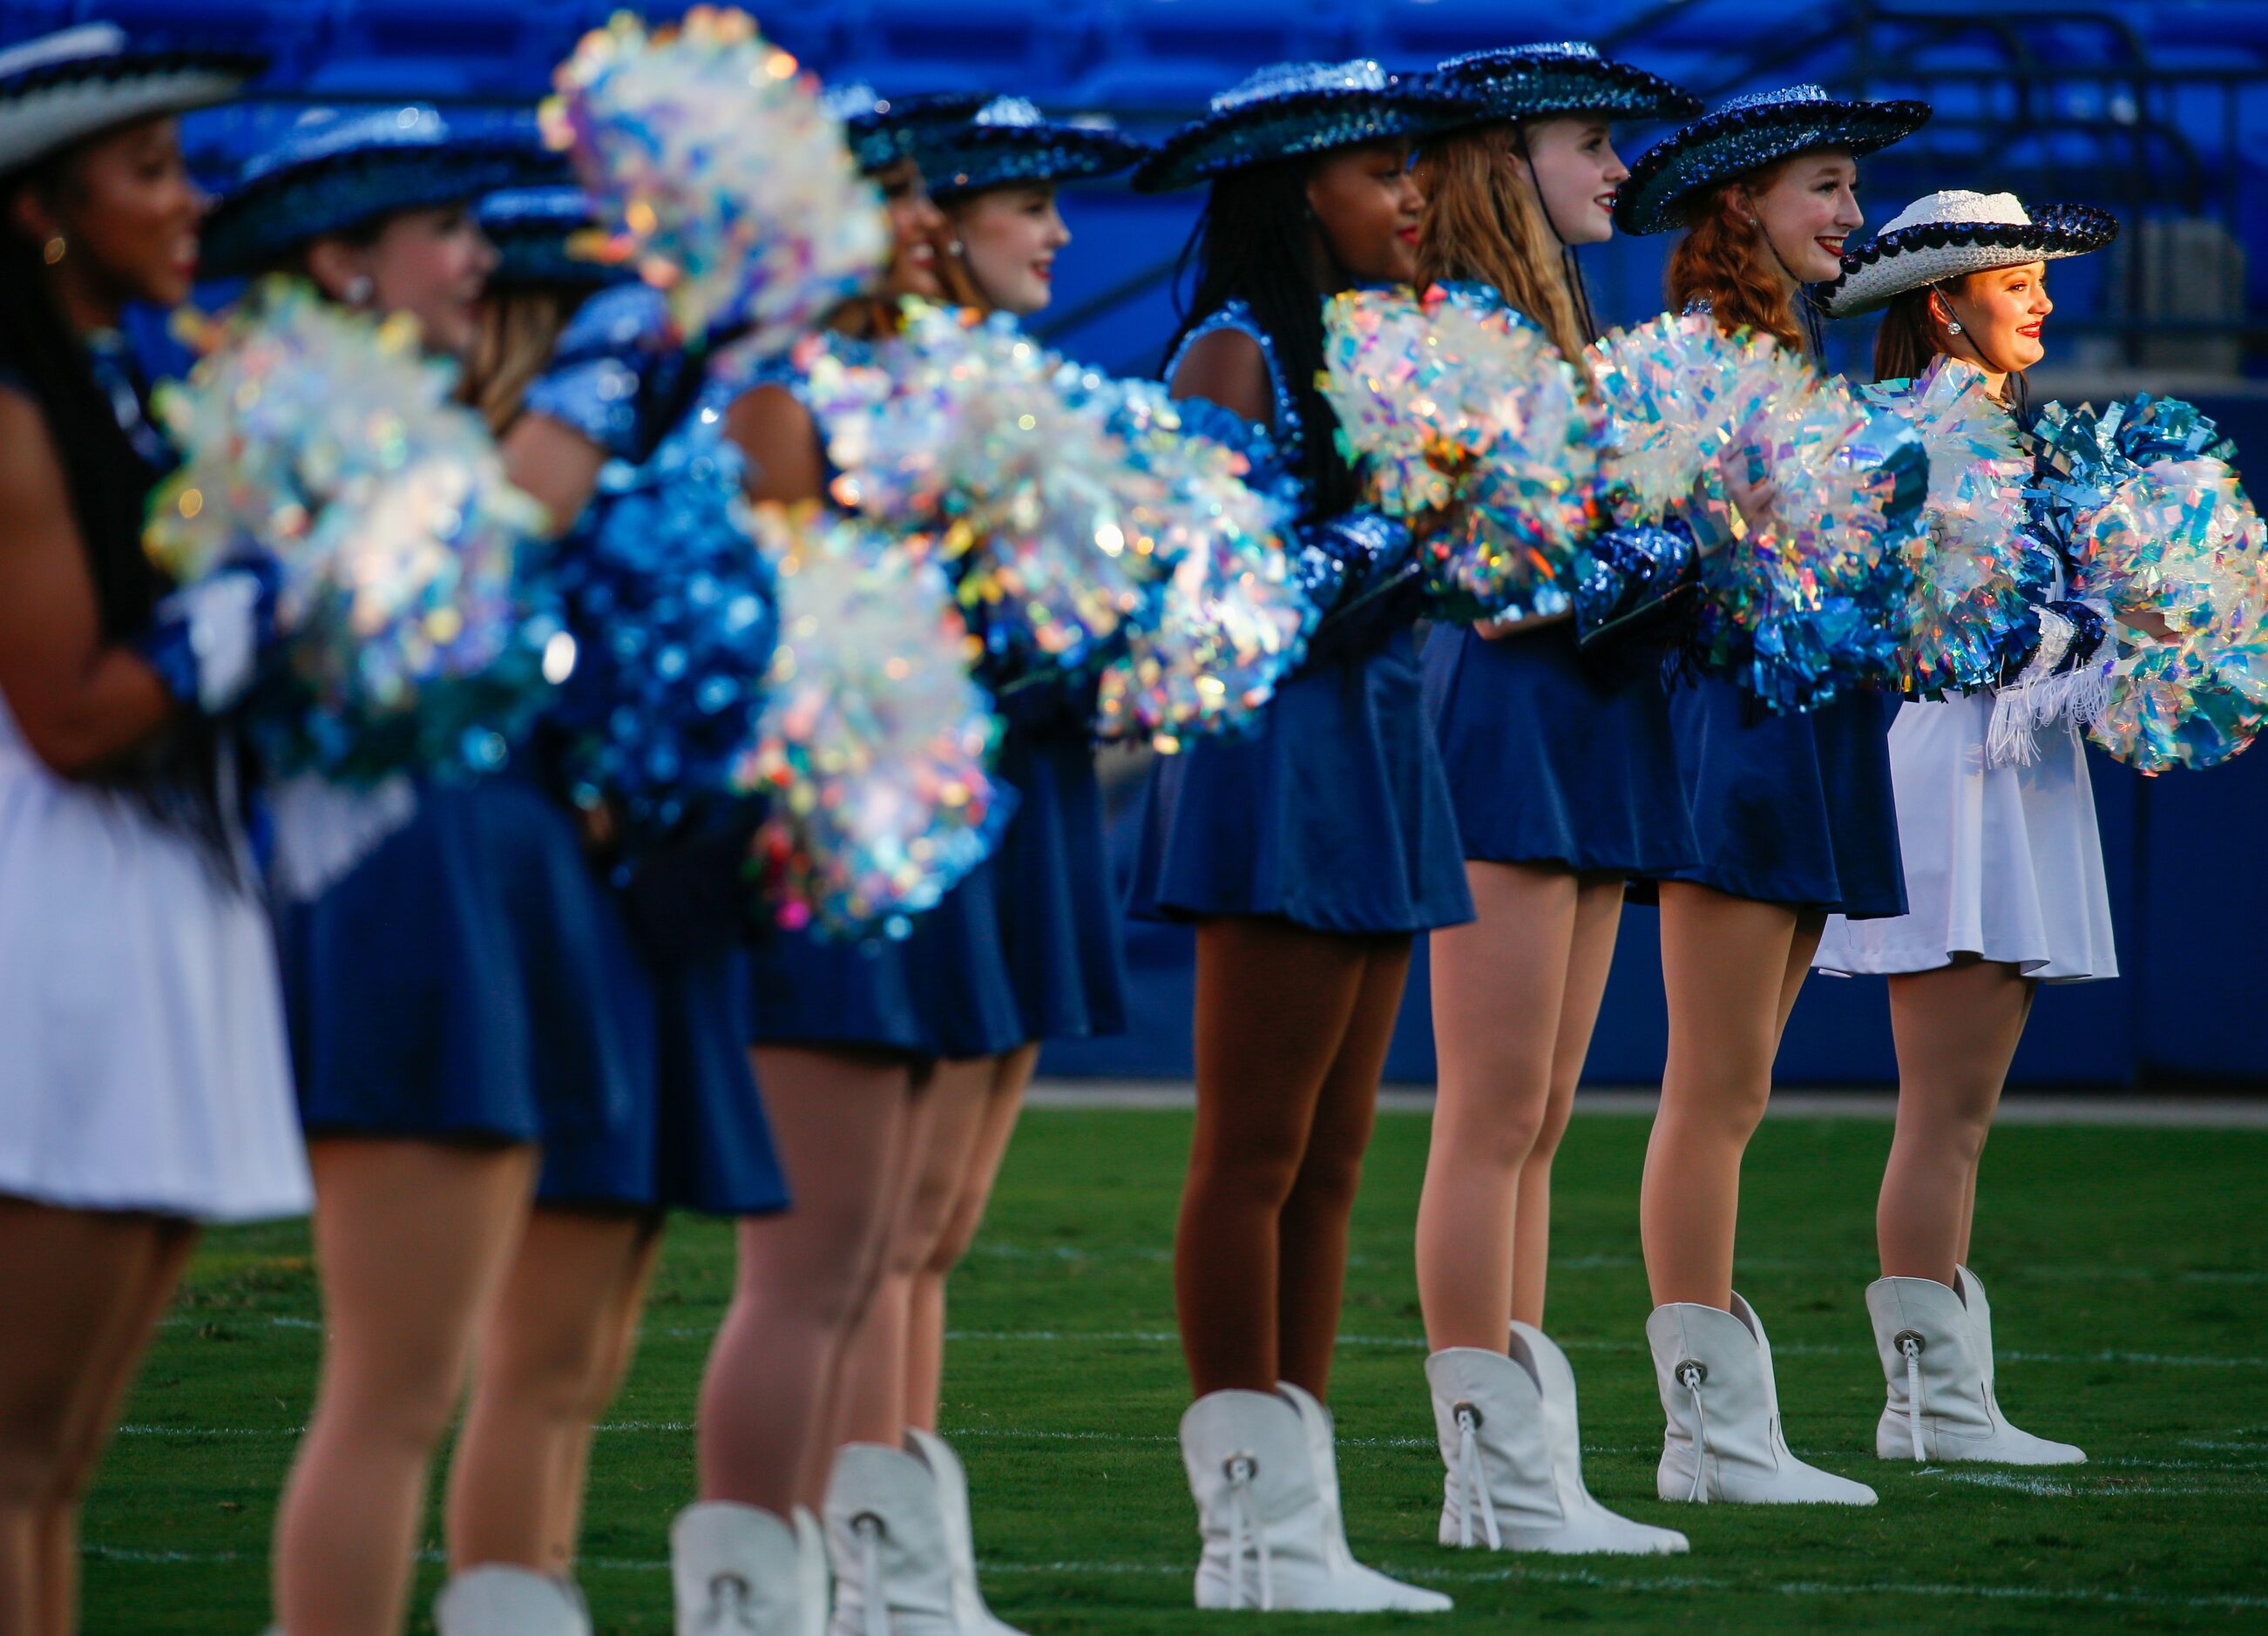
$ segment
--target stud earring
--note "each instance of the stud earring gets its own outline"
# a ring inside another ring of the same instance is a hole
[[[46,266],[54,266],[62,262],[67,256],[69,248],[68,241],[63,233],[57,232],[46,241],[43,247],[43,256]]]
[[[1948,332],[1952,334],[1958,335],[1964,333],[1963,326],[1958,319],[1953,319],[1948,321]]]
[[[345,287],[344,300],[348,305],[357,308],[367,306],[375,293],[373,281],[367,275],[357,275],[350,280]]]

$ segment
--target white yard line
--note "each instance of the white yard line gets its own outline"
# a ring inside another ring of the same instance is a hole
[[[1995,1114],[1997,1123],[2268,1130],[2268,1100],[2251,1098],[2017,1091],[2010,1092]],[[1052,1079],[1036,1081],[1027,1096],[1031,1105],[1042,1108],[1177,1109],[1193,1106],[1194,1090],[1189,1082]],[[1822,1090],[1791,1088],[1772,1094],[1768,1116],[1888,1119],[1895,1114],[1896,1093],[1883,1090]],[[1659,1095],[1653,1088],[1586,1088],[1578,1093],[1576,1112],[1651,1116]],[[1433,1104],[1432,1086],[1392,1085],[1381,1091],[1382,1112],[1424,1112]]]
[[[1647,1593],[1707,1591],[1740,1595],[1769,1594],[1795,1597],[1914,1596],[1948,1601],[2060,1603],[2231,1611],[2268,1608],[2268,1595],[2195,1595],[2037,1585],[1969,1585],[1939,1582],[1791,1581],[1744,1581],[1730,1578],[1690,1574],[1626,1576],[1513,1564],[1487,1569],[1388,1563],[1397,1575],[1447,1584],[1528,1583],[1612,1591]],[[1101,1560],[1018,1563],[988,1560],[978,1565],[985,1576],[1101,1577],[1127,1575],[1189,1577],[1192,1565]],[[82,1547],[88,1559],[146,1566],[220,1566],[265,1560],[263,1555],[236,1552],[153,1551],[92,1543]],[[599,1571],[662,1574],[670,1568],[666,1559],[592,1558],[584,1566]],[[420,1559],[438,1562],[441,1553],[427,1552]]]
[[[2165,1354],[2114,1350],[2079,1354],[2046,1353],[2013,1350],[1999,1354],[2003,1360],[2048,1365],[2105,1365],[2254,1370],[2268,1368],[2268,1357]],[[1053,1345],[1057,1344],[1178,1346],[1179,1336],[1171,1331],[950,1331],[949,1341],[976,1344]],[[240,1317],[232,1319],[177,1317],[162,1321],[161,1327],[200,1327],[208,1323],[231,1323],[297,1331],[320,1330],[317,1321],[291,1317]],[[1778,1342],[1772,1347],[1776,1355],[1838,1357],[1871,1356],[1873,1349],[1859,1344],[1835,1345]],[[1341,1346],[1423,1350],[1423,1336],[1380,1336],[1354,1334],[1337,1337]],[[1636,1341],[1562,1338],[1558,1345],[1569,1351],[1621,1352],[1635,1350]],[[706,1339],[716,1333],[714,1325],[648,1325],[644,1332],[649,1337]]]

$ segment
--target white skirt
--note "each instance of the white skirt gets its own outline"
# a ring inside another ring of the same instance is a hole
[[[0,1193],[77,1209],[147,1212],[206,1221],[297,1215],[310,1207],[309,1180],[293,1097],[271,928],[257,899],[222,880],[188,838],[165,828],[129,797],[58,777],[31,754],[0,704]]]
[[[1914,972],[1939,968],[1964,955],[2009,964],[2045,982],[2073,982],[2116,977],[2117,968],[2104,870],[2085,755],[2077,729],[2066,719],[2036,730],[2038,755],[2030,764],[1987,766],[1985,752],[1995,695],[1984,692],[1903,705],[1888,740],[1910,911],[1902,917],[1855,922],[1831,917],[1813,965],[1839,974]]]

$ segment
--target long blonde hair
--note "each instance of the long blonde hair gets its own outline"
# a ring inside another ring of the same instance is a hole
[[[1456,131],[1426,144],[1418,158],[1425,199],[1418,258],[1420,282],[1473,281],[1491,286],[1538,327],[1570,362],[1580,361],[1587,340],[1578,317],[1557,240],[1546,217],[1535,182],[1516,164],[1524,146],[1518,127],[1498,123]]]
[[[482,416],[494,435],[500,436],[520,415],[526,391],[549,363],[560,336],[585,292],[548,283],[490,290],[482,297],[478,309],[476,339],[459,391],[461,400]]]

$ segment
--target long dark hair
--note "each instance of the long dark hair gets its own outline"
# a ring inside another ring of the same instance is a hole
[[[85,348],[51,292],[40,254],[19,231],[0,225],[0,308],[18,316],[0,327],[0,370],[37,405],[55,449],[96,597],[99,635],[106,644],[129,640],[146,630],[158,601],[172,586],[144,554],[142,542],[146,506],[160,473],[134,446],[94,372]],[[223,810],[217,743],[213,729],[202,717],[184,712],[160,737],[102,773],[103,781],[129,790],[158,817],[192,833],[224,872],[234,877],[233,855]],[[68,152],[16,176],[0,178],[0,202],[27,187],[51,194],[67,183]]]
[[[1307,161],[1294,158],[1234,170],[1217,179],[1175,275],[1177,290],[1182,272],[1195,261],[1196,285],[1165,356],[1169,358],[1192,328],[1233,299],[1244,300],[1258,326],[1269,335],[1305,433],[1300,467],[1315,517],[1331,517],[1356,505],[1362,491],[1358,474],[1335,447],[1336,416],[1314,383],[1323,365],[1322,302],[1350,281],[1337,278],[1332,289],[1321,288],[1313,270],[1316,224],[1306,196]]]
[[[132,637],[145,627],[166,585],[141,547],[144,510],[158,474],[130,443],[90,366],[84,349],[53,297],[39,252],[15,230],[0,230],[0,308],[18,315],[0,328],[0,363],[39,407],[57,452],[95,589],[103,639],[112,642]],[[0,185],[10,194],[18,187],[42,185],[36,179]]]

